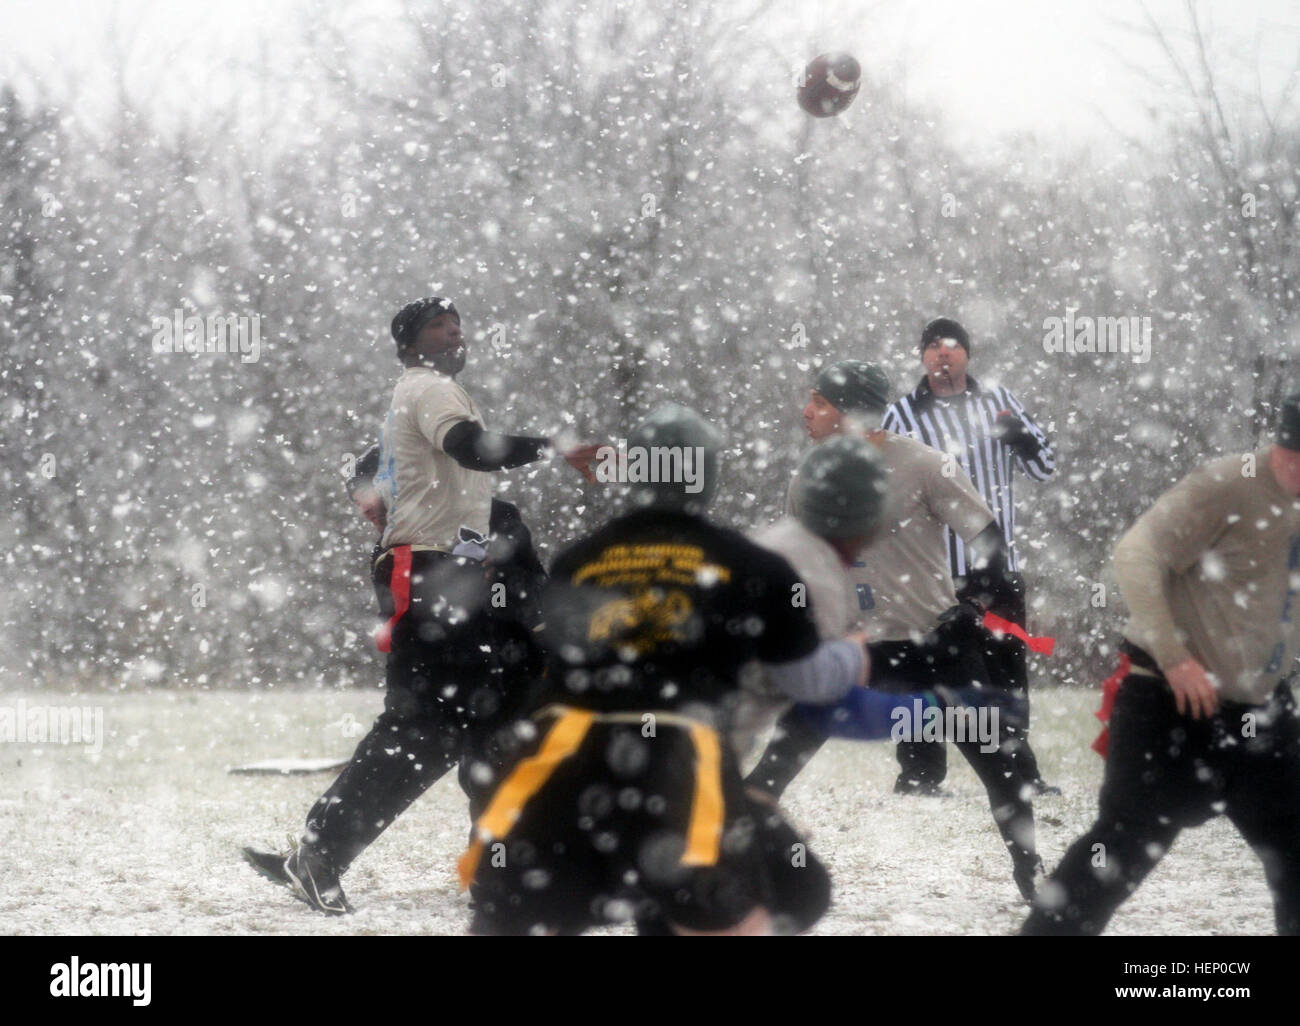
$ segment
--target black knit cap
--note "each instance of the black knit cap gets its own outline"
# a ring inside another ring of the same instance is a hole
[[[802,461],[797,472],[794,508],[801,523],[815,534],[828,539],[850,538],[870,535],[877,527],[883,514],[887,489],[886,470],[876,448],[862,439],[842,435],[833,437],[813,448]]]
[[[1300,452],[1300,392],[1295,392],[1283,401],[1278,421],[1276,444],[1282,448],[1292,451]]]
[[[953,339],[970,355],[970,335],[959,322],[949,318],[938,318],[929,322],[923,330],[919,348],[923,351],[933,340],[948,338]]]
[[[890,393],[890,381],[883,369],[863,361],[847,360],[829,365],[818,374],[814,384],[815,390],[840,412],[864,411],[873,412],[882,411],[888,406]]]
[[[693,449],[702,458],[702,465],[694,463],[699,490],[692,493],[685,481],[665,481],[633,484],[631,490],[634,502],[640,505],[681,509],[697,513],[702,512],[712,498],[717,486],[723,437],[717,429],[691,408],[672,402],[661,404],[628,434],[627,443],[629,451],[639,448],[648,450],[658,447]]]
[[[414,342],[420,331],[428,322],[445,313],[449,313],[460,320],[459,314],[451,301],[440,297],[433,296],[420,299],[404,306],[392,320],[390,331],[400,351]]]

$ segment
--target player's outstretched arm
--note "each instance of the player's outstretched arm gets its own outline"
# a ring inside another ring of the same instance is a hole
[[[769,680],[783,695],[798,702],[817,704],[835,703],[851,690],[861,690],[868,676],[870,664],[863,637],[859,635],[852,635],[843,639],[824,641],[808,655],[787,662],[763,663]]]
[[[838,702],[830,705],[796,704],[795,708],[806,722],[817,731],[831,737],[859,740],[888,740],[901,717],[911,718],[915,702],[920,701],[923,708],[939,706],[935,695],[929,692],[893,693],[875,691],[868,688],[854,688]]]
[[[462,466],[475,471],[489,472],[512,469],[537,461],[554,450],[553,440],[547,437],[514,435],[488,431],[475,421],[463,420],[451,427],[444,437],[443,450]],[[594,444],[577,446],[563,453],[565,460],[592,482],[596,481],[589,467],[600,447]]]
[[[464,467],[471,470],[488,472],[515,468],[542,458],[550,448],[550,440],[543,437],[512,435],[488,431],[475,421],[462,420],[448,429],[443,441],[443,450]]]

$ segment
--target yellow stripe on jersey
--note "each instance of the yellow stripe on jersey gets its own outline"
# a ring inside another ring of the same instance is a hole
[[[498,788],[487,808],[474,825],[475,839],[457,863],[461,890],[470,888],[487,844],[507,837],[526,804],[547,782],[561,763],[576,752],[594,722],[641,722],[642,712],[601,714],[564,706],[548,706],[539,715],[558,714],[559,718],[548,731],[537,754],[521,761]],[[668,712],[651,712],[661,722],[687,729],[695,751],[695,783],[685,849],[679,863],[684,866],[709,866],[718,863],[725,811],[721,779],[721,743],[717,730],[698,721]]]
[[[566,710],[547,733],[538,752],[520,762],[497,790],[488,807],[475,823],[475,839],[458,863],[461,890],[468,889],[474,878],[486,843],[506,837],[526,804],[546,782],[562,762],[574,753],[583,741],[595,717],[592,712],[570,708]]]
[[[688,831],[687,846],[680,863],[685,866],[700,866],[715,865],[718,859],[724,816],[724,804],[721,782],[721,752],[718,734],[713,729],[697,723],[689,727],[696,754],[695,788]]]

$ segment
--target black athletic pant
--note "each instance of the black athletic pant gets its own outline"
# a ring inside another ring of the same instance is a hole
[[[956,607],[942,618],[939,628],[920,644],[909,642],[880,642],[869,645],[872,689],[901,693],[924,690],[935,685],[964,686],[989,684],[978,647],[970,640],[973,632],[981,630],[973,621],[971,607]],[[1016,866],[1027,866],[1036,861],[1033,812],[1014,756],[1003,743],[994,752],[981,751],[979,742],[971,740],[956,745],[986,788],[995,822]],[[775,735],[745,782],[777,798],[827,739],[792,709],[779,720]],[[906,772],[917,752],[943,747],[938,743],[911,741],[897,744]]]
[[[1019,639],[1009,636],[999,639],[990,632],[981,631],[978,639],[991,685],[1015,695],[1023,701],[1023,726],[1008,725],[1004,742],[1019,764],[1019,778],[1032,782],[1040,780],[1041,774],[1027,737],[1029,721],[1027,646]],[[935,789],[946,778],[946,747],[943,743],[902,745],[898,747],[901,788]],[[1005,576],[1006,592],[994,596],[989,612],[1022,626],[1027,626],[1026,591],[1023,575],[1008,572]],[[979,594],[979,589],[967,579],[955,578],[958,601],[962,602]]]
[[[359,854],[424,791],[460,762],[462,766],[461,783],[474,805],[491,785],[471,785],[467,755],[486,747],[485,735],[505,717],[507,682],[514,668],[502,666],[500,655],[505,648],[500,624],[491,616],[483,565],[440,552],[411,552],[409,607],[393,626],[386,670],[385,708],[340,775],[309,812],[304,838],[342,873]],[[401,587],[393,588],[394,556],[390,554],[376,568],[374,581],[382,615],[392,620]]]
[[[1111,715],[1109,748],[1095,825],[1071,846],[1040,894],[1022,932],[1028,935],[1101,933],[1118,906],[1134,891],[1172,845],[1180,830],[1201,824],[1221,812],[1227,815],[1261,860],[1273,896],[1278,934],[1300,935],[1300,724],[1290,686],[1281,683],[1267,704],[1256,706],[1222,703],[1218,714],[1208,719],[1194,720],[1179,714],[1165,679],[1130,673],[1122,683]],[[1224,875],[1235,872],[1235,865],[1224,865]],[[1149,656],[1129,648],[1132,658]]]

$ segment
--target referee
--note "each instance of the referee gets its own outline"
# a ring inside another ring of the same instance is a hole
[[[951,455],[989,506],[1006,541],[1006,583],[993,595],[982,594],[969,578],[972,556],[964,540],[945,526],[944,535],[958,600],[976,599],[997,616],[1025,626],[1026,590],[1015,545],[1014,475],[1017,470],[1032,480],[1045,481],[1055,472],[1055,455],[1052,445],[1015,396],[1006,387],[983,387],[967,371],[971,347],[969,332],[955,320],[940,317],[925,325],[919,347],[925,375],[914,390],[889,406],[881,426],[886,430],[909,436]],[[1027,697],[1028,677],[1024,642],[1006,636],[985,660],[994,682]],[[1018,750],[1022,776],[1041,793],[1060,793],[1044,781],[1026,736]],[[936,786],[946,774],[945,746],[924,746],[927,757],[933,760],[928,783]],[[1028,704],[1024,723],[1028,727]]]

